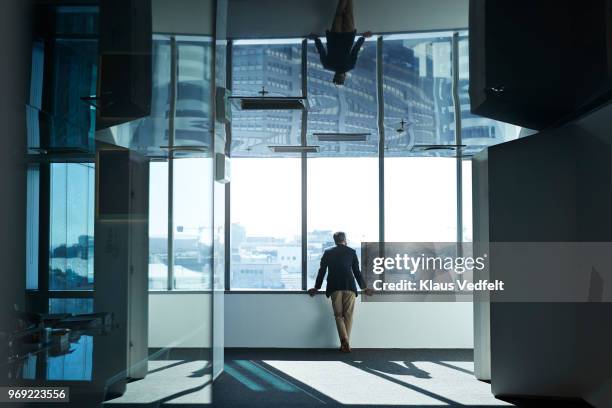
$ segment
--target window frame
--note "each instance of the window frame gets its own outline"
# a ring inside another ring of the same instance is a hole
[[[379,241],[384,243],[385,231],[385,184],[384,180],[385,140],[385,126],[383,50],[385,35],[379,35],[376,41],[376,79],[378,114],[377,120],[379,144],[378,153],[378,217]],[[303,294],[307,289],[307,282],[308,210],[307,206],[308,198],[308,159],[306,154],[302,153],[301,185],[302,189],[301,205],[302,223],[302,237],[301,241],[302,249],[302,290],[292,290],[232,289],[230,279],[231,259],[226,259],[225,280],[225,293],[232,294]],[[455,122],[454,132],[456,145],[461,145],[461,135],[462,129],[461,120],[462,114],[459,96],[459,46],[460,36],[467,36],[467,28],[458,30],[425,32],[401,33],[400,36],[425,35],[446,35],[451,37],[451,64],[452,94]],[[463,243],[463,186],[462,163],[465,159],[459,146],[456,157],[456,180],[455,184],[456,192],[456,240],[458,244]],[[308,99],[308,41],[303,39],[301,60],[302,64],[302,96]],[[226,186],[225,203],[225,211],[226,249],[231,247],[229,230],[231,226],[230,201],[230,183]],[[228,87],[231,92],[232,86],[232,46],[233,40],[229,40],[227,50],[227,69]],[[302,132],[300,136],[301,145],[307,145],[307,133],[308,113],[305,109],[302,114]],[[227,126],[227,147],[231,146],[231,126]],[[390,39],[397,37],[394,33]],[[232,151],[227,151],[230,156]]]

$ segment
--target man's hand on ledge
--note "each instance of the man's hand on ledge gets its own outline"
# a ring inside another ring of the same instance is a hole
[[[314,297],[315,295],[318,291],[318,289],[314,288],[310,288],[312,289],[308,289],[308,291],[307,291],[310,297]]]
[[[372,288],[366,288],[364,291],[364,293],[368,296],[372,296],[374,292]]]
[[[369,38],[373,36],[373,33],[371,31],[367,31],[363,33],[363,37],[365,38]]]

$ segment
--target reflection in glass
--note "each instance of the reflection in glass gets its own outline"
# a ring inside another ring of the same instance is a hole
[[[212,56],[212,38],[206,37],[179,36],[177,40],[178,56],[178,74],[177,107],[175,125],[175,145],[202,145],[210,147],[213,127],[212,119],[212,71],[213,67]]]
[[[81,335],[77,341],[70,344],[70,349],[68,353],[56,356],[49,356],[47,359],[47,374],[46,379],[50,381],[54,380],[63,381],[90,381],[92,378],[92,365],[94,340],[93,336]]]
[[[147,117],[110,128],[114,140],[113,143],[140,151],[144,154],[161,154],[160,146],[168,146],[168,120],[170,108],[170,76],[172,54],[169,36],[154,34],[152,52],[152,87],[151,114]]]
[[[346,82],[344,86],[336,86],[332,81],[334,73],[324,69],[320,62],[320,57],[314,45],[310,43],[308,49],[308,93],[310,108],[308,114],[308,144],[321,145],[321,156],[376,156],[378,151],[378,139],[377,120],[378,114],[376,76],[376,41],[366,41],[361,50],[355,68],[349,72]],[[320,143],[313,133],[331,133],[329,132],[350,133],[365,133],[369,135],[365,142],[328,142]]]
[[[334,245],[332,234],[337,231],[344,231],[347,235],[348,245],[357,251],[359,258],[361,253],[361,242],[375,242],[379,241],[378,230],[378,162],[377,158],[363,157],[359,158],[314,158],[308,161],[308,167],[308,287],[313,287],[319,267],[320,261],[323,250]],[[368,192],[363,192],[365,186]]]
[[[213,234],[213,210],[212,205],[213,177],[212,158],[181,158],[174,160],[174,205],[173,210],[175,232],[173,244],[174,252],[174,289],[189,289],[210,290],[212,286],[213,246],[212,238]]]
[[[295,41],[282,44],[260,44],[236,42],[233,47],[232,62],[232,94],[236,96],[260,96],[263,88],[266,96],[302,96],[301,69],[301,45]],[[300,143],[301,123],[302,112],[298,110],[276,110],[244,111],[232,106],[232,157],[271,156],[268,145],[294,145]]]
[[[63,313],[78,314],[82,314],[93,313],[93,298],[50,298],[49,301],[49,314],[59,314]]]
[[[49,286],[51,290],[93,289],[94,277],[93,259],[94,253],[94,212],[95,172],[93,163],[51,163],[50,168],[50,223],[49,272]]]
[[[231,257],[230,284],[232,289],[274,289],[297,290],[301,289],[301,214],[300,159],[290,158],[261,159],[255,158],[240,158],[232,160],[231,205]]]
[[[471,155],[480,151],[486,147],[516,139],[518,138],[521,128],[517,126],[478,116],[471,113],[470,109],[469,86],[469,40],[466,33],[460,36],[459,43],[459,94],[461,106],[462,128],[462,144],[468,145],[463,149],[464,155]]]
[[[97,80],[97,67],[98,49],[97,40],[87,39],[69,38],[71,39],[54,39],[53,44],[53,85],[50,112],[52,116],[52,123],[49,144],[50,148],[76,148],[84,150],[94,150],[95,111],[90,105],[82,100],[83,97],[90,97],[96,94]]]
[[[405,156],[416,155],[410,151],[414,145],[455,144],[454,119],[454,109],[452,97],[451,48],[451,38],[449,34],[433,34],[429,37],[408,35],[396,36],[384,40],[383,47],[385,138],[385,156]],[[419,152],[418,155],[455,155],[453,150],[440,150],[427,153]]]

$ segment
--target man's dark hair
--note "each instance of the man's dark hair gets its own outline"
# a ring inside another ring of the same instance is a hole
[[[333,234],[333,237],[335,244],[339,244],[346,241],[346,235],[344,232],[338,231]]]
[[[346,78],[346,73],[340,73],[336,72],[333,78],[333,83],[338,86],[344,85]]]

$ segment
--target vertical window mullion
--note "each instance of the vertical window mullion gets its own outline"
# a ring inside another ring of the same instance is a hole
[[[229,182],[225,184],[225,244],[224,249],[225,263],[225,290],[231,290],[231,281],[230,277],[231,273],[231,204],[231,178]],[[232,78],[233,70],[232,62],[233,60],[232,49],[232,40],[227,40],[226,57],[226,88],[231,94],[233,77]],[[225,154],[231,157],[231,147],[232,133],[231,124],[225,124],[226,136]]]
[[[455,119],[455,141],[457,154],[456,161],[456,198],[457,196],[456,209],[457,214],[456,223],[456,232],[457,240],[458,256],[462,256],[461,249],[461,244],[463,241],[463,219],[462,174],[462,133],[461,108],[459,96],[459,50],[458,46],[459,42],[459,32],[454,32],[452,39],[451,57],[452,61],[452,91]]]
[[[385,236],[385,188],[384,168],[385,146],[384,109],[384,90],[383,83],[384,79],[383,62],[383,37],[379,36],[377,40],[376,74],[377,90],[378,116],[378,122],[379,144],[378,148],[379,172],[379,187],[378,191],[379,197],[379,242],[384,244]]]
[[[174,175],[173,150],[175,139],[175,122],[177,94],[178,70],[178,53],[176,37],[172,35],[170,43],[171,51],[170,76],[170,110],[168,120],[168,127],[169,131],[168,142],[168,213],[167,264],[167,290],[174,290],[174,232],[173,201],[174,189],[173,183]]]
[[[307,226],[308,228],[307,219],[307,154],[302,152],[301,157],[301,258],[301,286],[302,290],[307,290],[307,271],[308,267],[307,252]],[[302,96],[307,99],[308,97],[308,71],[307,60],[308,40],[302,40],[301,57]],[[306,109],[302,109],[301,137],[301,146],[307,146],[308,113]]]

